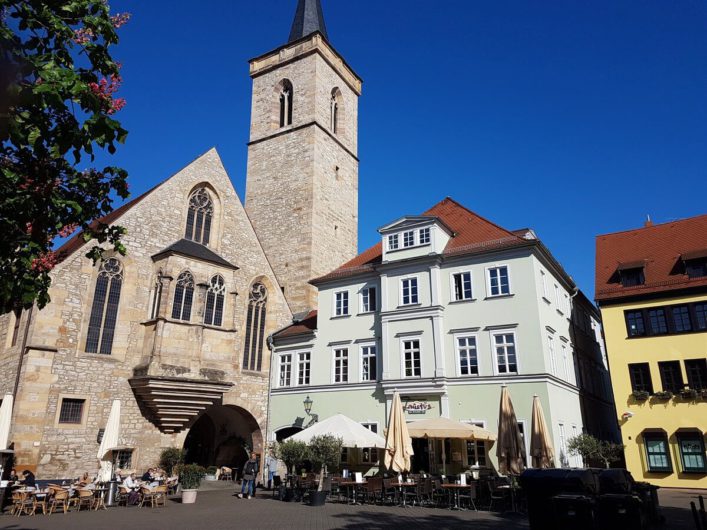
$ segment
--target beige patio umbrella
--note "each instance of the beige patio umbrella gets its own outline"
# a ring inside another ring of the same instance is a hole
[[[530,445],[530,450],[532,462],[532,466],[536,468],[550,468],[554,467],[554,449],[549,431],[548,431],[539,397],[536,394],[533,399],[532,416],[532,429]]]
[[[398,473],[409,472],[411,465],[411,456],[414,454],[412,446],[412,441],[409,434],[399,394],[395,392],[393,397],[386,435],[386,442],[384,460],[384,464],[386,468]]]
[[[120,432],[120,417],[121,403],[119,399],[113,401],[105,429],[97,455],[100,465],[99,474],[99,481],[106,482],[111,480],[113,472],[113,459],[112,461],[113,449],[118,447]]]
[[[11,419],[13,404],[13,395],[8,393],[3,397],[2,404],[0,407],[0,450],[8,450]]]
[[[502,389],[499,413],[498,430],[498,439],[496,447],[496,453],[499,464],[499,472],[504,475],[513,474],[520,474],[523,469],[523,442],[509,393],[506,385],[502,385]]]

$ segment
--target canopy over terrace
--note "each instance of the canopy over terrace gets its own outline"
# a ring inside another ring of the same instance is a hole
[[[490,431],[477,426],[460,422],[442,417],[409,422],[407,426],[409,434],[412,438],[441,439],[455,439],[485,441],[492,443],[497,439],[496,435]],[[442,472],[446,474],[446,455],[444,443],[441,444],[442,454]]]
[[[342,443],[343,447],[356,448],[377,448],[384,449],[386,445],[385,439],[348,417],[342,414],[336,414],[311,426],[304,430],[290,437],[290,439],[309,443],[313,437],[328,434],[342,439]]]

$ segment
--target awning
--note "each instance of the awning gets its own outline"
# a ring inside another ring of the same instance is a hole
[[[496,441],[496,435],[492,432],[476,426],[442,417],[415,421],[408,423],[408,429],[409,435],[413,438],[451,438],[473,440]]]
[[[102,458],[105,459],[110,455],[115,452],[122,451],[132,451],[136,448],[129,446],[115,446],[117,447],[113,447],[106,450]]]

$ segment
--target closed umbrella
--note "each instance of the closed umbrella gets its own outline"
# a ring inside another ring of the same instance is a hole
[[[532,418],[532,431],[530,445],[530,450],[532,461],[532,466],[538,468],[549,468],[554,467],[554,449],[549,431],[548,431],[539,397],[536,394],[533,399]]]
[[[0,407],[0,450],[4,450],[8,448],[13,402],[13,395],[8,393],[3,397],[2,404]]]
[[[106,426],[98,452],[97,457],[100,463],[99,477],[99,481],[106,482],[111,480],[113,474],[112,449],[118,446],[120,431],[120,415],[121,403],[119,399],[113,401]]]
[[[499,413],[499,422],[498,439],[496,447],[496,453],[499,464],[499,472],[504,475],[513,474],[517,475],[521,473],[523,469],[523,443],[522,438],[508,390],[506,385],[503,385],[502,389]]]
[[[411,456],[414,454],[412,446],[412,441],[409,434],[399,394],[395,392],[392,402],[389,418],[386,436],[384,463],[386,468],[398,473],[409,472],[411,465]]]

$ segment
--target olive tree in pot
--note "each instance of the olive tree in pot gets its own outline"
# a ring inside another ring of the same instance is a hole
[[[310,504],[313,506],[322,506],[325,502],[326,496],[329,492],[324,489],[324,478],[327,472],[327,467],[338,467],[340,462],[342,443],[342,439],[330,434],[315,436],[310,440],[309,447],[309,458],[315,468],[319,473],[318,486],[316,491],[310,492]]]
[[[273,448],[275,456],[284,462],[291,477],[295,474],[297,467],[301,465],[308,457],[308,446],[303,442],[289,439],[274,445]],[[287,489],[283,500],[289,501],[293,499],[292,485],[288,479]]]
[[[163,449],[160,455],[159,462],[160,467],[165,471],[168,476],[172,476],[175,470],[175,468],[184,463],[185,450],[175,447],[168,447]]]
[[[192,503],[196,502],[197,492],[200,484],[206,473],[203,467],[195,464],[181,465],[179,471],[179,478],[182,490],[182,504]]]

